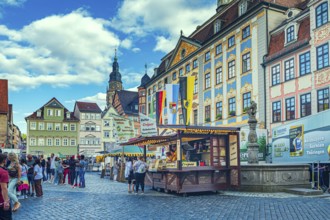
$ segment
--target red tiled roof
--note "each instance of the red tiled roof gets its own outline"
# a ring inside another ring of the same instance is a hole
[[[290,8],[299,8],[301,9],[306,7],[309,1],[310,0],[274,0],[276,1],[272,0],[263,0],[261,1],[272,3],[278,5],[284,6]]]
[[[269,52],[265,62],[268,62],[281,56],[281,55],[293,50],[308,42],[310,39],[310,20],[309,16],[305,18],[300,22],[297,41],[285,47],[285,29],[281,30],[281,32],[273,34],[270,41],[269,48]]]
[[[82,102],[77,101],[76,104],[77,107],[79,108],[80,112],[86,112],[97,113],[101,113],[102,111],[96,103]]]
[[[8,104],[8,81],[3,79],[0,79],[0,113],[4,113],[7,114],[9,109]]]

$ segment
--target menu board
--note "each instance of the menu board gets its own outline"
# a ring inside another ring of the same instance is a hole
[[[238,166],[238,158],[237,141],[237,136],[235,135],[230,135],[229,138],[229,145],[230,155],[229,153],[230,161],[230,166]]]

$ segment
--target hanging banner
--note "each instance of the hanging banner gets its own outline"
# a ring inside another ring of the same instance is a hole
[[[168,124],[176,124],[176,119],[178,108],[179,89],[179,85],[177,84],[166,84],[166,92],[167,108],[168,120]]]
[[[116,142],[119,143],[128,142],[130,138],[132,138],[135,136],[134,131],[134,126],[133,121],[130,120],[119,116],[113,115],[112,115],[114,123],[114,131],[116,138]]]
[[[164,91],[160,91],[156,92],[156,120],[157,124],[163,124],[163,112],[165,101],[165,96],[166,92]]]
[[[186,77],[180,77],[180,87],[181,103],[183,116],[184,124],[189,126],[192,109],[193,93],[195,77],[193,76],[190,76]]]
[[[139,114],[140,122],[141,136],[145,137],[156,136],[158,135],[157,129],[156,122],[155,120],[143,114]]]

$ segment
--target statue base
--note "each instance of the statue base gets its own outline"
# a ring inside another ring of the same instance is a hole
[[[255,143],[248,143],[248,163],[251,164],[258,164],[259,162],[258,158],[259,148],[259,144]]]

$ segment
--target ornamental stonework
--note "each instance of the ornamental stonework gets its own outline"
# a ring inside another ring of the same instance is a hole
[[[172,66],[176,64],[182,60],[181,56],[181,52],[184,48],[185,52],[185,57],[189,56],[192,53],[198,49],[198,47],[187,43],[188,42],[182,42],[180,45],[178,51],[177,49],[177,54],[175,56],[171,65]]]
[[[324,84],[330,82],[330,68],[328,68],[326,69],[321,72],[319,72],[315,73],[315,79],[316,77],[315,84],[318,85]]]
[[[315,31],[314,40],[314,44],[317,45],[322,43],[322,42],[330,40],[330,24],[326,24],[328,25],[325,25]]]

